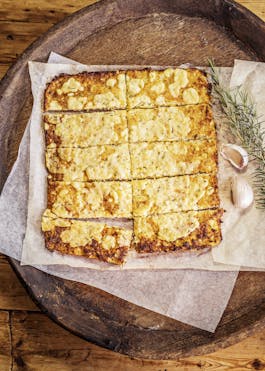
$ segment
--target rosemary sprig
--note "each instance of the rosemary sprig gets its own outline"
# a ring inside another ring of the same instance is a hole
[[[224,88],[220,82],[219,76],[216,68],[212,60],[209,59],[210,73],[215,94],[220,102],[224,113],[226,117],[227,125],[233,135],[237,138],[253,160],[255,160],[256,167],[254,173],[254,178],[253,182],[255,189],[255,199],[257,206],[262,209],[265,209],[265,131],[262,127],[263,122],[256,112],[256,106],[252,99],[247,92],[240,87],[231,90]]]

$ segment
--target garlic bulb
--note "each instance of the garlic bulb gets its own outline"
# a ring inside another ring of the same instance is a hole
[[[237,145],[233,144],[223,144],[221,150],[221,155],[227,160],[236,168],[239,170],[242,170],[247,166],[248,162],[248,155],[246,151],[241,147]]]
[[[254,200],[254,196],[253,191],[247,180],[244,177],[240,176],[234,175],[231,180],[232,199],[235,206],[235,207],[239,208],[244,209],[250,206]]]

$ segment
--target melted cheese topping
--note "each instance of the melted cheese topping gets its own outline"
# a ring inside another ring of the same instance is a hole
[[[64,114],[44,115],[44,125],[46,133],[46,141],[47,148],[55,148],[56,146],[65,147],[86,147],[95,145],[110,144],[119,144],[128,142],[128,135],[126,115],[126,111],[115,111],[111,112],[95,112],[83,114],[70,115]]]
[[[201,141],[179,142],[155,142],[130,144],[130,148],[132,167],[132,174],[133,178],[140,178],[181,175],[186,174],[195,174],[201,172],[215,172],[217,167],[216,162],[217,155],[216,140],[203,140]]]
[[[136,217],[134,223],[134,238],[133,245],[138,252],[148,252],[163,251],[193,249],[197,249],[216,246],[221,240],[220,218],[222,214],[222,210],[218,209],[213,209],[215,210],[194,211],[175,213],[171,213],[163,215],[157,215],[145,217]]]
[[[196,210],[217,207],[219,206],[219,200],[217,192],[217,181],[215,175],[203,174],[198,175],[184,176],[178,177],[143,180],[135,180],[132,182],[133,190],[133,212],[134,216],[144,216],[154,214],[192,210]]]
[[[170,68],[162,71],[150,71],[146,70],[136,71],[127,71],[126,74],[127,92],[128,98],[128,108],[145,108],[156,107],[161,105],[172,106],[187,104],[209,103],[208,85],[206,76],[200,71],[196,69],[174,69]]]
[[[89,73],[59,76],[48,85],[45,94],[45,110],[64,111],[98,110],[113,111],[72,114],[45,114],[44,123],[47,148],[46,164],[50,174],[48,184],[48,208],[43,217],[42,225],[48,249],[64,253],[89,257],[120,264],[127,252],[132,238],[132,231],[95,222],[80,220],[70,220],[69,218],[134,218],[134,246],[138,252],[147,252],[213,246],[221,241],[220,210],[194,211],[219,207],[216,173],[217,169],[217,155],[215,129],[211,109],[208,105],[210,99],[206,75],[197,69],[168,69],[161,71],[140,71]],[[149,179],[126,181],[138,178],[154,178]],[[212,174],[184,175],[183,174],[208,173]],[[120,112],[114,109],[128,109]],[[120,182],[108,180],[125,180]]]
[[[92,182],[88,183],[84,182],[54,182],[50,181],[48,185],[48,206],[51,210],[52,213],[61,218],[87,218],[110,217],[123,217],[128,218],[132,216],[132,190],[130,182]]]
[[[193,88],[191,88],[184,90],[183,95],[183,97],[184,103],[189,104],[198,104],[200,101],[200,97],[197,90]]]
[[[102,109],[122,109],[126,108],[126,94],[125,73],[119,72],[106,72],[102,73],[82,73],[75,75],[65,75],[55,78],[46,88],[44,110],[70,110],[74,111]]]
[[[155,109],[135,109],[128,111],[128,121],[130,141],[132,142],[151,141],[168,141],[188,139],[200,139],[212,137],[215,137],[215,125],[212,116],[212,112],[210,106],[204,105],[197,105],[193,106],[173,107],[162,107]]]
[[[52,177],[59,180],[70,181],[106,180],[114,179],[121,180],[130,179],[130,159],[128,147],[128,144],[114,146],[110,145],[90,147],[82,149],[78,148],[64,148],[48,149],[46,152],[46,165],[49,172],[55,175]]]
[[[107,250],[112,249],[117,249],[121,246],[129,248],[133,231],[113,226],[109,226],[103,223],[92,222],[88,221],[83,221],[55,218],[43,217],[42,219],[42,229],[44,232],[53,231],[58,227],[62,229],[59,234],[60,241],[65,244],[68,244],[72,247],[81,247],[88,246],[96,242],[100,245],[100,247]]]
[[[200,225],[196,213],[192,212],[188,212],[186,213],[172,213],[144,218],[145,217],[139,217],[135,218],[134,231],[136,238],[145,238],[149,240],[154,240],[157,238],[164,241],[172,242],[176,240],[187,236]]]

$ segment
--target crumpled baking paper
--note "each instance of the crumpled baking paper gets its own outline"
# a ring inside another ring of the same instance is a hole
[[[177,269],[186,268],[213,270],[238,270],[238,267],[215,263],[213,260],[211,250],[194,253],[150,254],[146,257],[133,251],[129,252],[126,263],[121,267],[102,262],[81,257],[62,255],[56,252],[51,252],[46,249],[43,235],[40,229],[41,218],[46,206],[47,173],[44,160],[45,154],[45,147],[42,120],[42,97],[47,84],[53,77],[63,73],[73,74],[85,70],[89,71],[112,70],[135,68],[140,66],[106,66],[87,66],[76,64],[45,63],[29,62],[29,69],[32,85],[32,91],[34,99],[34,103],[31,117],[30,134],[30,171],[27,226],[25,239],[23,245],[23,249],[21,263],[30,265],[35,264],[61,264],[76,267],[84,267],[103,270],[146,269]],[[227,197],[230,201],[230,194],[227,195],[223,180],[223,171],[220,171],[219,184],[221,199]],[[222,169],[223,161],[220,157],[220,168]],[[231,70],[227,72],[229,81]],[[226,213],[224,219],[228,217],[231,213]],[[226,77],[226,71],[221,74]],[[220,129],[218,133],[223,133]],[[234,209],[231,204],[230,209]]]
[[[237,271],[231,272],[215,272],[188,270],[146,270],[102,271],[85,268],[76,268],[65,265],[33,265],[37,268],[56,276],[88,284],[104,290],[136,304],[194,326],[213,332],[219,321],[230,297],[237,275]],[[29,124],[21,142],[18,158],[3,190],[0,201],[0,212],[6,217],[1,219],[0,226],[0,251],[16,259],[21,260],[22,241],[25,233],[27,208],[29,161]],[[66,63],[65,59],[57,55],[52,54],[53,62]]]
[[[230,199],[226,196],[224,208],[229,210],[229,218],[224,218],[224,240],[217,249],[213,249],[212,253],[214,261],[226,264],[232,264],[245,266],[254,268],[265,269],[265,210],[257,209],[255,205],[246,210],[239,210],[233,207]],[[240,86],[243,89],[253,98],[256,105],[257,114],[263,122],[261,130],[265,130],[265,63],[236,60],[230,82],[230,88],[233,89]],[[226,162],[226,170],[224,173],[225,179],[225,184],[227,184],[227,193],[230,193],[230,177],[237,172]],[[255,161],[250,161],[246,174],[241,174],[248,179],[251,184],[255,168]]]

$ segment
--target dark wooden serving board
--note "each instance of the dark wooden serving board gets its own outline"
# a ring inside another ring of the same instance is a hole
[[[1,147],[0,182],[2,186],[16,157],[18,146],[30,113],[32,103],[27,65],[28,60],[46,61],[50,51],[55,51],[85,64],[142,64],[175,65],[188,62],[198,65],[206,65],[208,57],[213,57],[218,65],[232,66],[234,58],[257,60],[265,60],[265,24],[259,19],[244,8],[232,1],[222,0],[105,0],[76,13],[51,29],[26,50],[16,63],[7,73],[0,85],[0,143]],[[265,273],[249,272],[240,273],[230,301],[215,334],[211,334],[139,307],[92,287],[56,278],[30,267],[21,267],[17,261],[10,259],[15,270],[35,300],[48,315],[64,327],[90,341],[107,348],[136,357],[159,359],[172,359],[181,356],[210,352],[238,341],[265,326]]]

